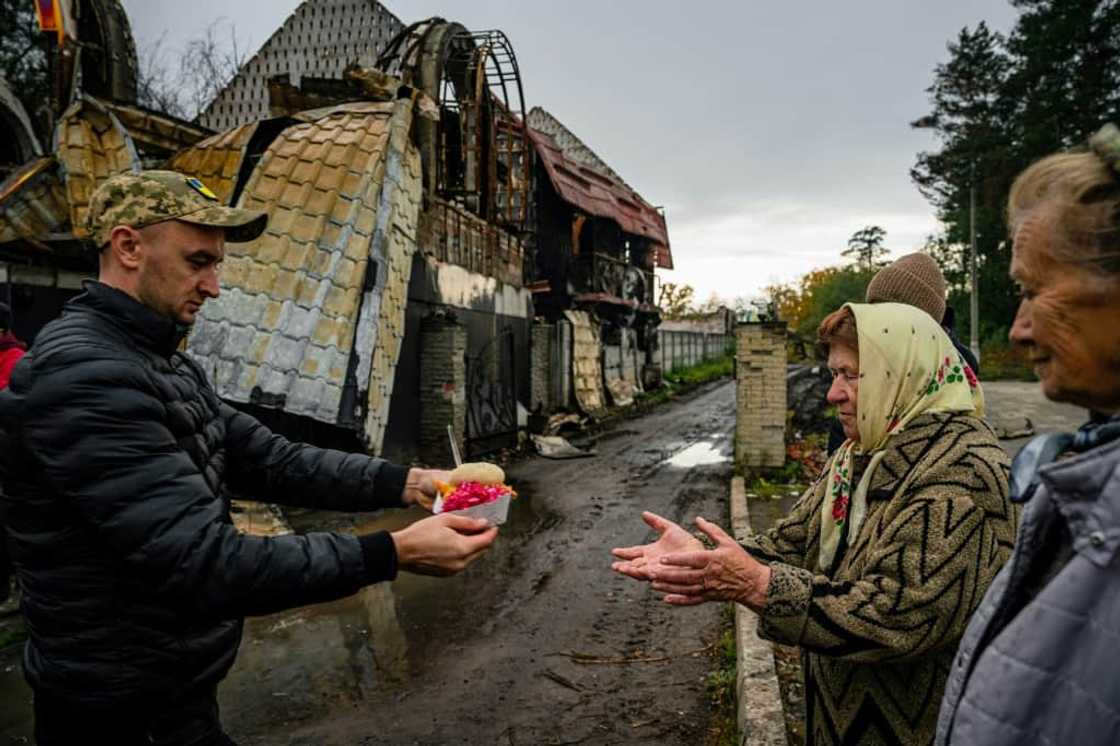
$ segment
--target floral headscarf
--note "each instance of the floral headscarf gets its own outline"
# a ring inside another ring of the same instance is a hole
[[[838,449],[829,466],[829,486],[822,508],[820,568],[825,571],[833,564],[846,523],[849,537],[856,537],[867,510],[866,497],[871,478],[893,436],[919,415],[932,412],[963,412],[982,417],[984,410],[983,394],[975,375],[959,354],[945,332],[930,315],[912,306],[894,303],[849,304],[856,321],[860,367],[857,407],[859,442],[848,440]],[[869,454],[871,459],[853,494],[851,482],[853,456]]]

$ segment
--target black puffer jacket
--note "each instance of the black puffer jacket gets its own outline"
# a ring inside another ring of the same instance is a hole
[[[174,349],[181,336],[173,323],[120,292],[99,283],[87,283],[86,292],[68,303],[61,318],[45,327],[0,398],[0,470],[9,549],[23,589],[23,610],[30,628],[24,670],[34,688],[94,705],[171,698],[189,687],[217,683],[232,666],[240,640],[243,617],[343,597],[365,585],[396,576],[396,556],[391,537],[383,532],[362,537],[325,533],[265,538],[240,534],[232,525],[226,487],[275,503],[352,511],[399,505],[408,470],[380,460],[288,442],[219,400],[196,364]]]

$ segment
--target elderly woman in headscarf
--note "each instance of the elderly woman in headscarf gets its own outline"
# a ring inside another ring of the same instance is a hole
[[[745,605],[760,615],[759,634],[773,641],[802,647],[807,712],[806,737],[809,744],[927,744],[933,741],[938,709],[950,663],[971,613],[1010,552],[1015,518],[1008,499],[1007,456],[983,419],[983,391],[937,322],[926,313],[906,304],[848,304],[825,319],[818,333],[834,379],[828,398],[837,408],[847,439],[792,510],[768,532],[739,543],[702,517],[695,520],[714,545],[710,550],[680,526],[650,513],[642,516],[661,536],[651,544],[614,550],[616,571],[649,582],[670,604],[689,605],[710,601],[731,601]]]
[[[1009,337],[1028,351],[1046,398],[1086,407],[1091,421],[1075,434],[1051,434],[1032,441],[1019,453],[1012,467],[1013,500],[1025,503],[1014,555],[988,591],[964,636],[947,686],[938,728],[938,744],[1074,744],[1088,746],[1120,743],[1120,676],[1117,669],[1120,636],[1120,296],[1120,130],[1110,124],[1091,140],[1091,150],[1052,155],[1027,168],[1013,183],[1007,212],[1013,239],[1011,274],[1023,296]]]

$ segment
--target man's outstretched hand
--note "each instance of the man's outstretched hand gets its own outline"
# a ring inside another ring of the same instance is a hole
[[[487,551],[495,539],[499,530],[495,527],[488,527],[487,521],[448,513],[426,517],[404,529],[391,533],[396,549],[399,569],[418,574],[438,576],[448,576],[460,572]]]
[[[431,511],[435,499],[439,493],[436,485],[437,481],[447,483],[450,479],[451,472],[442,470],[410,468],[402,497],[402,501],[406,506],[415,504],[420,506],[426,510]]]
[[[663,556],[676,553],[705,550],[703,543],[677,524],[653,513],[647,511],[642,513],[642,519],[659,534],[659,538],[652,543],[630,547],[613,549],[612,554],[621,561],[612,563],[612,570],[639,580],[651,580],[651,570],[657,569]]]

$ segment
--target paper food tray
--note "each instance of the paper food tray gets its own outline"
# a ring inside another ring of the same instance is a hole
[[[469,517],[483,519],[493,526],[499,526],[505,523],[507,519],[511,498],[510,493],[506,493],[495,501],[452,512]],[[443,500],[442,496],[435,500],[432,511],[434,515],[442,513]]]

